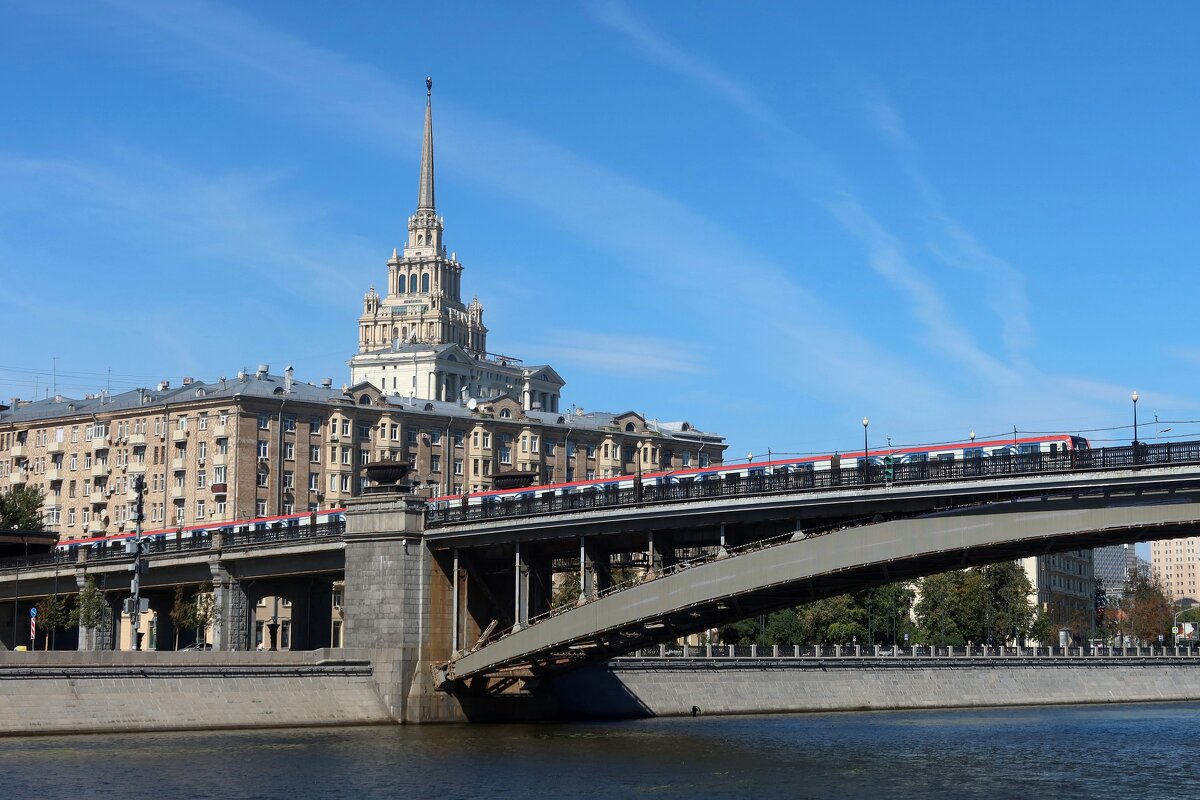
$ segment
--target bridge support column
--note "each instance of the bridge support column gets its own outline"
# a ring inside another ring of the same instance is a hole
[[[365,495],[347,503],[345,546],[344,642],[346,649],[364,649],[371,660],[378,691],[397,722],[461,721],[465,718],[456,696],[435,690],[432,667],[450,660],[455,626],[453,558],[450,553],[435,553],[424,542],[425,502],[417,496],[398,493]]]
[[[250,608],[242,582],[219,562],[214,561],[210,563],[214,596],[213,645],[214,650],[250,650],[249,627]]]
[[[148,599],[150,608],[154,615],[155,633],[155,651],[169,651],[175,649],[175,627],[170,615],[174,605],[174,594],[157,592],[152,594],[142,594]]]
[[[531,595],[531,566],[522,556],[521,546],[519,542],[514,545],[515,554],[514,619],[513,630],[519,630],[528,624]]]

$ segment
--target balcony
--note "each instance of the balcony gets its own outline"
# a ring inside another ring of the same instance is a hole
[[[27,473],[23,470],[14,470],[7,478],[10,487],[15,488],[23,485],[27,483]]]
[[[53,482],[63,481],[64,477],[64,470],[60,467],[52,466],[46,469],[45,476],[46,480]]]
[[[28,457],[29,447],[23,443],[19,443],[13,445],[10,449],[10,456],[15,459],[18,460],[24,459]]]
[[[228,454],[226,453],[216,452],[211,455],[212,464],[215,466],[222,466],[228,464]]]
[[[174,428],[171,433],[171,438],[173,442],[179,442],[186,441],[189,435],[189,429],[182,429]]]
[[[176,471],[184,471],[186,468],[185,458],[181,457],[174,457],[171,462],[172,469]]]
[[[126,465],[126,472],[131,475],[138,474],[145,474],[146,470],[146,466],[144,462],[140,463],[131,462]]]
[[[99,462],[93,462],[89,473],[94,477],[101,478],[108,477],[111,471],[107,461]]]
[[[108,503],[108,496],[106,488],[93,488],[88,496],[89,503],[96,505],[102,505]]]
[[[61,454],[65,452],[65,442],[63,441],[51,440],[47,445],[47,452],[50,454]]]
[[[104,522],[101,518],[93,518],[88,523],[86,529],[89,534],[103,534],[106,530],[106,526]]]
[[[106,436],[97,436],[90,440],[90,445],[95,452],[108,450],[111,444],[110,436],[104,435]]]
[[[227,494],[227,484],[223,482],[219,483],[215,483],[211,484],[211,490],[214,495],[223,495]]]
[[[128,442],[131,446],[145,446],[147,443],[147,437],[145,433],[134,433],[129,435]]]
[[[173,485],[171,488],[171,495],[172,499],[183,499],[185,496],[185,487],[178,485]]]

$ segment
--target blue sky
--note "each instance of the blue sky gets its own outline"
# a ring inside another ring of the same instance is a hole
[[[446,242],[465,264],[464,293],[484,302],[492,350],[554,365],[567,381],[563,403],[690,422],[727,435],[732,455],[858,448],[866,414],[873,442],[917,443],[1012,431],[1087,430],[1096,442],[1130,439],[1131,390],[1138,389],[1142,438],[1200,436],[1199,343],[1188,298],[1197,295],[1200,80],[1194,57],[1200,11],[1181,5],[1146,13],[1103,4],[478,3],[431,5],[93,1],[32,4],[0,0],[0,281],[0,397],[44,395],[56,364],[63,394],[151,385],[161,378],[216,378],[264,362],[312,381],[346,382],[363,292],[384,282],[386,260],[415,208],[425,75],[433,75],[439,213],[446,218]]]

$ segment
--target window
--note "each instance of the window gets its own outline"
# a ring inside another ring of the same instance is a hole
[[[400,427],[396,424],[390,424],[390,439],[393,441],[399,441],[400,435]]]
[[[258,418],[258,429],[263,430],[269,430],[270,415],[267,413],[259,413]]]
[[[309,459],[311,463],[320,463],[320,446],[316,445],[310,445],[309,452]]]
[[[409,426],[406,430],[406,441],[410,444],[416,443],[417,439],[417,428]]]
[[[292,490],[294,487],[294,472],[289,471],[285,471],[283,475],[283,485],[285,490]]]
[[[261,488],[268,487],[268,472],[260,470],[256,472],[256,485]]]
[[[206,412],[199,414],[198,419],[198,428],[200,431],[204,431],[208,429],[208,415]]]
[[[205,516],[205,500],[197,500],[196,505],[195,518],[199,520]]]
[[[431,472],[441,472],[441,458],[437,455],[433,455],[431,458]]]
[[[72,471],[76,471],[78,466],[78,458],[77,454],[72,453],[70,458],[70,462],[69,469]]]
[[[463,459],[457,457],[454,461],[454,474],[460,477],[463,473]]]
[[[430,277],[429,273],[423,273],[421,277],[421,291],[424,293],[428,293],[430,290]]]
[[[351,434],[351,422],[347,419],[343,419],[341,427],[342,435],[345,437],[349,437]]]
[[[213,474],[213,483],[226,483],[227,471],[227,467],[223,465],[214,467]]]
[[[256,513],[255,511],[257,517],[262,517],[266,516],[267,512],[267,504],[266,500],[256,500]]]
[[[682,466],[687,467],[691,466],[691,461],[692,455],[690,451],[683,451],[681,455],[681,460]]]
[[[269,443],[264,440],[259,440],[257,443],[257,455],[259,459],[267,459],[269,455]]]
[[[586,444],[586,454],[587,458],[595,458],[596,454],[596,444]]]
[[[205,470],[199,470],[197,473],[197,488],[201,489],[206,488],[207,484],[207,476]]]
[[[457,449],[463,447],[464,443],[464,432],[456,429],[453,433],[453,437],[454,445]]]
[[[370,424],[359,424],[358,428],[358,432],[359,438],[365,439],[369,439],[371,435],[371,428]]]
[[[226,501],[218,501],[216,504],[216,515],[222,518],[226,516]]]
[[[347,446],[343,446],[341,449],[341,463],[344,465],[351,465],[351,448]]]
[[[359,450],[359,465],[365,465],[370,463],[370,452],[369,448],[364,448]]]
[[[429,433],[431,444],[436,445],[440,444],[441,440],[441,431],[436,429],[429,431]]]
[[[284,432],[296,432],[296,418],[293,416],[284,416]]]
[[[552,439],[546,439],[545,442],[545,455],[550,456],[555,455],[556,447],[556,440]]]
[[[295,460],[295,445],[291,442],[284,442],[284,458],[287,460]]]
[[[180,431],[186,431],[188,428],[188,417],[184,415],[177,418],[177,429]]]
[[[309,429],[310,435],[315,435],[320,433],[321,425],[321,418],[315,416],[309,418]]]
[[[316,473],[311,473],[309,476],[308,486],[309,490],[314,492],[319,490],[319,475]]]
[[[479,435],[479,431],[474,431],[472,435],[472,443],[473,447],[478,447],[480,442]]]
[[[710,462],[708,453],[701,453],[699,457],[699,466],[703,468],[704,467],[708,467]]]
[[[491,445],[491,434],[488,432],[483,432],[483,449],[490,449]]]
[[[217,455],[228,455],[228,438],[223,438],[216,439]]]
[[[227,425],[229,415],[228,411],[224,410],[219,412],[219,425],[223,427]]]

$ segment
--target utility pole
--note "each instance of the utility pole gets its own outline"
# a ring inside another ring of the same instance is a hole
[[[145,571],[142,559],[144,552],[142,533],[144,514],[143,500],[144,476],[138,473],[134,478],[134,489],[136,496],[134,511],[135,531],[134,538],[126,542],[126,549],[135,556],[131,568],[133,575],[131,582],[131,598],[126,601],[126,610],[131,622],[131,650],[140,651],[140,615],[148,610],[148,600],[144,606],[140,596],[140,575]]]

